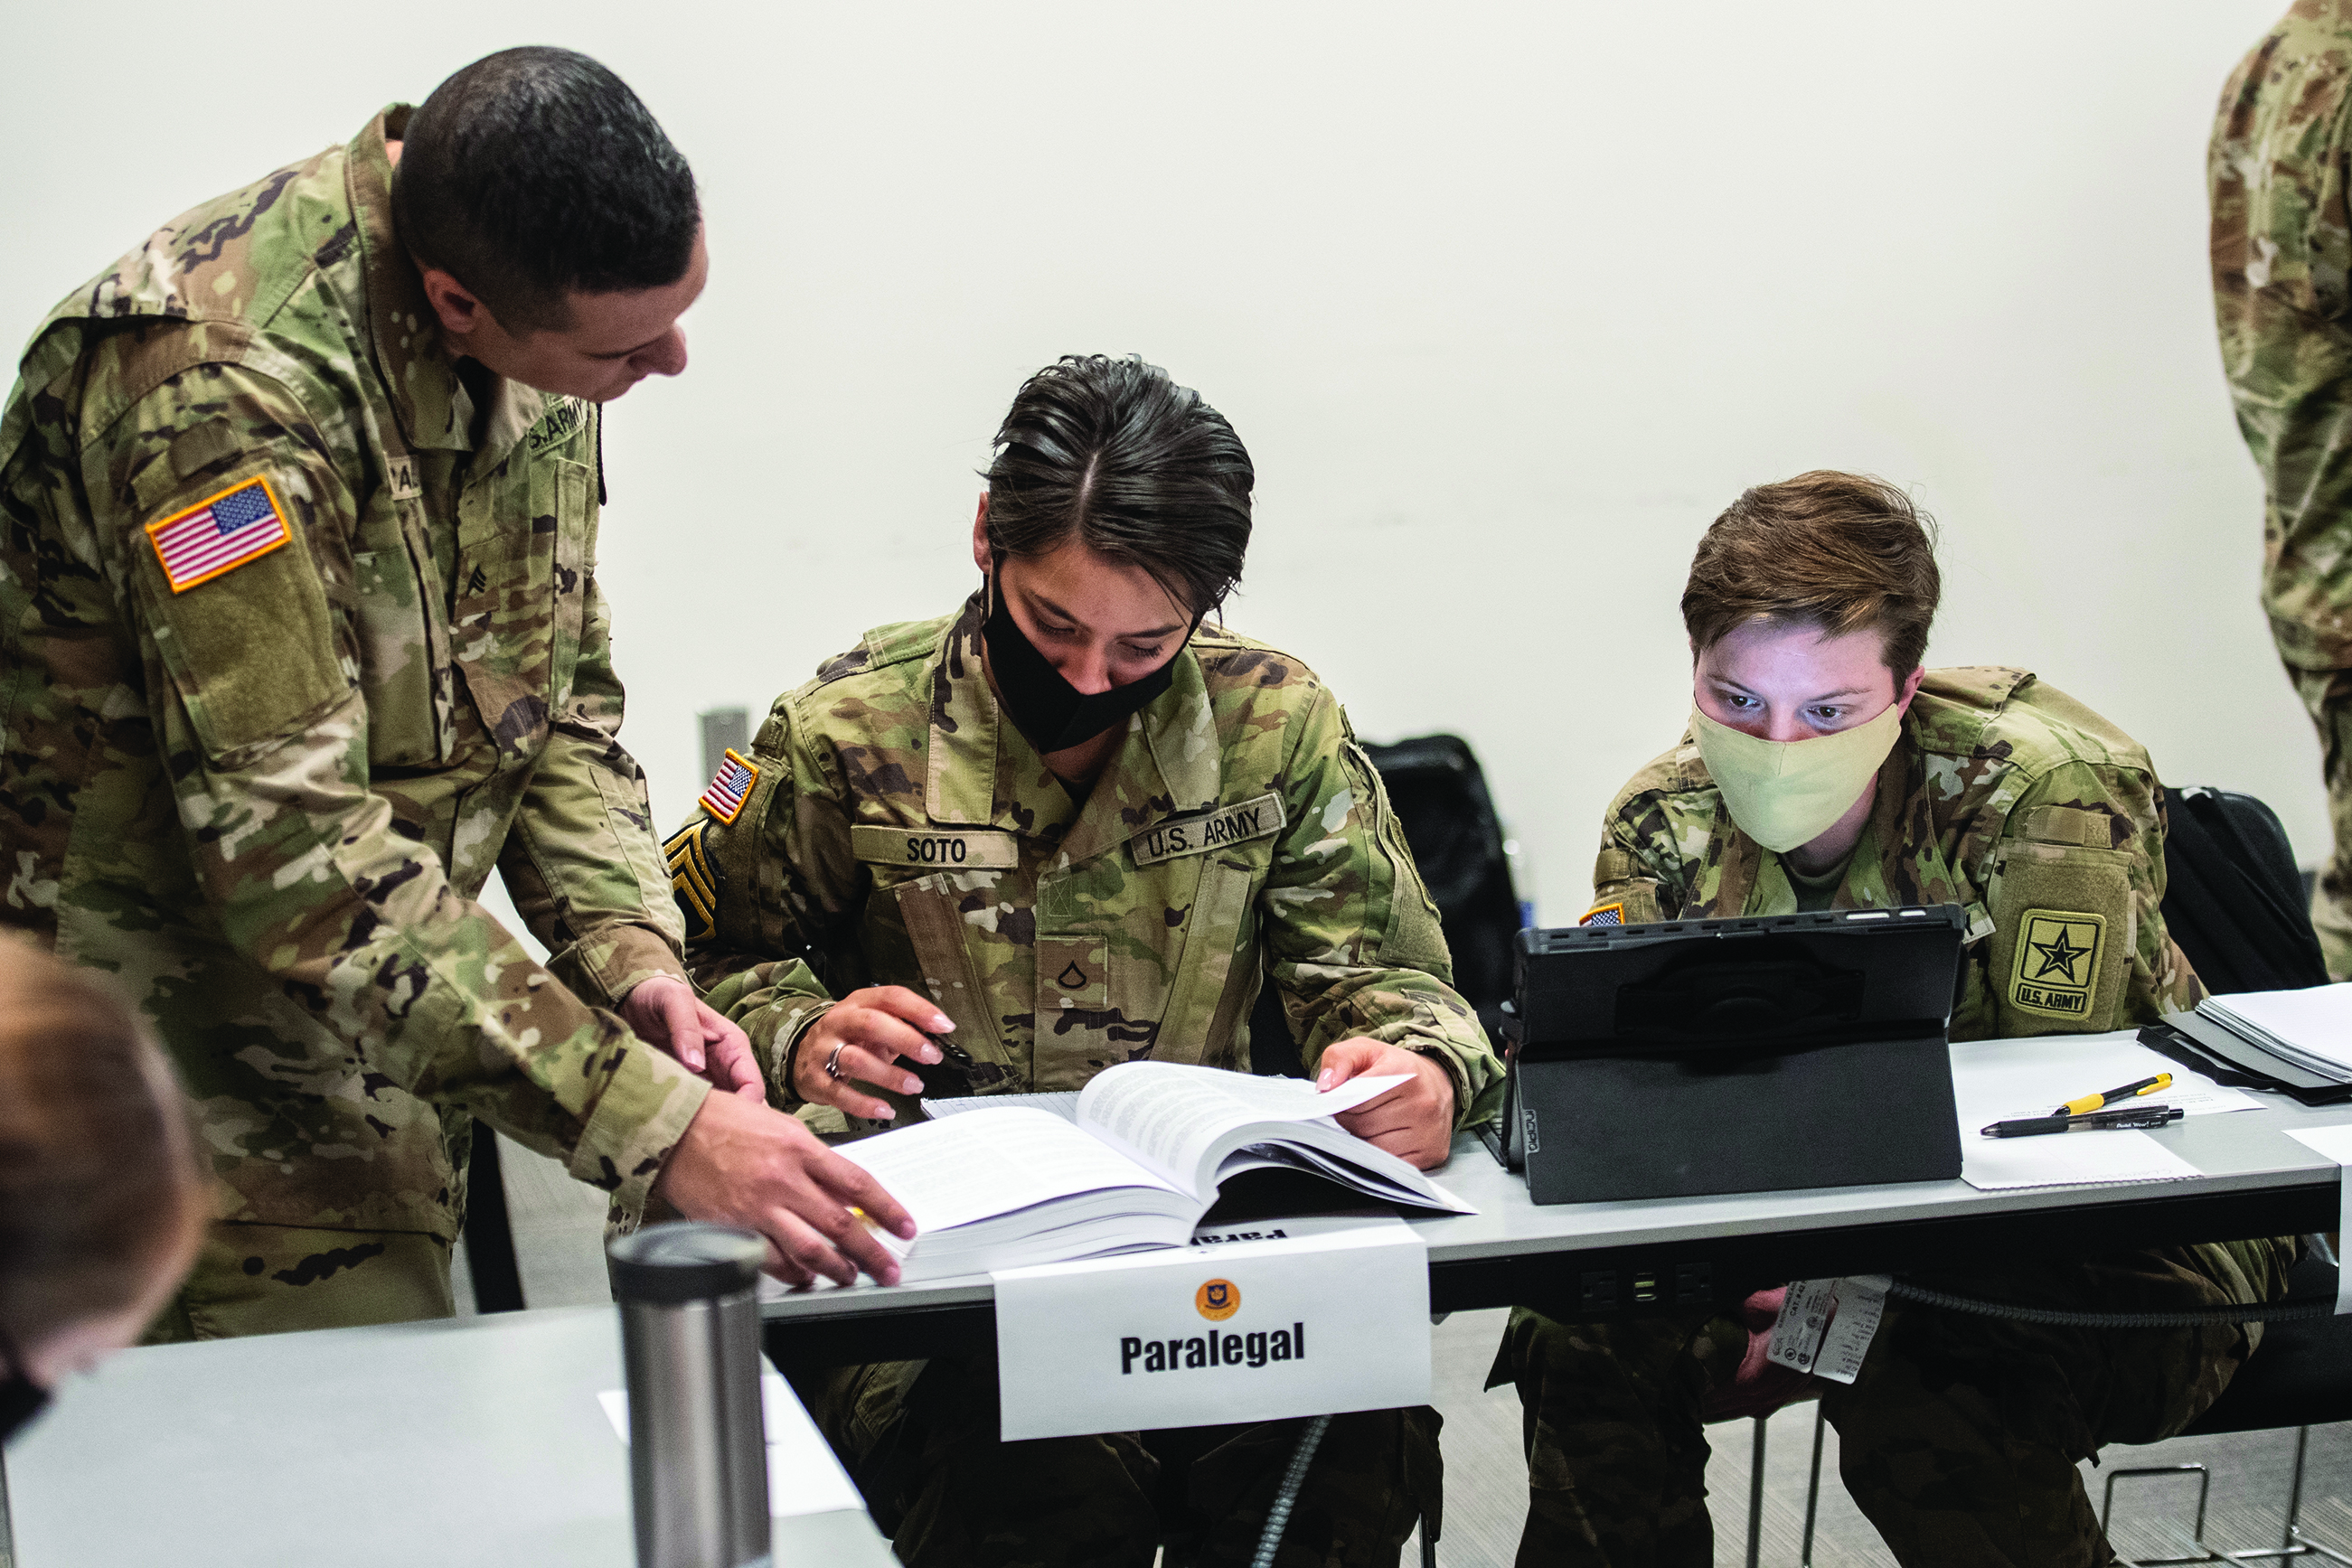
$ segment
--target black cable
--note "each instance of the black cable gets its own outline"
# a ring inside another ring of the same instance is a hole
[[[2188,1327],[2253,1322],[2276,1322],[2334,1316],[2334,1301],[2247,1303],[2174,1312],[2096,1312],[2039,1308],[1985,1301],[1942,1292],[1896,1280],[1888,1285],[1889,1296],[1942,1309],[2053,1326],[2116,1329]]]

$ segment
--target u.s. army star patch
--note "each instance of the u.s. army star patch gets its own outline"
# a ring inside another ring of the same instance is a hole
[[[2010,1004],[2018,1009],[2048,1017],[2073,1019],[2090,1016],[2095,1006],[2106,922],[2105,915],[2036,909],[2025,911],[2021,920],[2009,988]]]
[[[288,543],[291,534],[267,479],[257,475],[190,507],[148,525],[146,529],[173,594],[181,593]]]
[[[1624,906],[1622,900],[1594,906],[1583,915],[1578,925],[1584,926],[1621,926],[1624,925]]]

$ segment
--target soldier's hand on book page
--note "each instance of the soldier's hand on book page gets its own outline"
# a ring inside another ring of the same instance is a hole
[[[910,1239],[916,1228],[908,1213],[870,1175],[827,1147],[797,1119],[734,1095],[714,1092],[705,1099],[656,1183],[655,1191],[687,1218],[743,1227],[763,1235],[771,1247],[767,1271],[793,1285],[809,1285],[820,1275],[848,1285],[861,1270],[882,1283],[896,1283],[900,1269],[892,1255],[875,1237],[866,1221]]]
[[[1454,1087],[1444,1066],[1431,1056],[1360,1036],[1338,1041],[1324,1050],[1318,1061],[1318,1087],[1326,1092],[1351,1079],[1368,1074],[1411,1073],[1411,1082],[1336,1119],[1349,1131],[1423,1170],[1444,1163],[1450,1150],[1454,1119]]]

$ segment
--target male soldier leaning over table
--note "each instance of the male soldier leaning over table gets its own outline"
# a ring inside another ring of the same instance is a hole
[[[446,1315],[472,1117],[482,1117],[637,1212],[656,1183],[679,1210],[763,1230],[788,1278],[891,1267],[846,1207],[904,1220],[877,1186],[789,1119],[694,1076],[712,1058],[760,1092],[741,1034],[692,997],[641,773],[616,740],[623,707],[594,570],[602,402],[686,362],[677,322],[707,269],[692,173],[634,93],[596,62],[557,49],[520,49],[477,61],[414,110],[394,105],[353,138],[179,218],[61,304],[34,337],[0,425],[0,847],[11,873],[0,920],[116,980],[180,1063],[218,1180],[210,1238],[157,1336],[207,1337]],[[496,868],[553,959],[543,969],[472,900]]]
[[[1927,529],[1902,492],[1869,478],[1821,471],[1743,494],[1702,538],[1681,603],[1695,657],[1695,707],[1681,742],[1633,778],[1606,815],[1590,925],[1951,903],[1971,920],[1953,1039],[2109,1030],[2194,1003],[2202,988],[2164,927],[2163,794],[2145,749],[2079,703],[2019,669],[1921,666],[1940,583]],[[2113,1560],[2074,1467],[2107,1442],[2146,1442],[2175,1433],[2211,1403],[2260,1339],[2259,1324],[2164,1331],[2071,1331],[1958,1314],[1892,1302],[1855,1385],[1819,1384],[1849,1490],[1906,1566],[2010,1563],[2058,1568]],[[1762,1364],[1769,1295],[1746,1313],[1570,1323],[1516,1310],[1490,1381],[1517,1381],[1522,1397],[1531,1491],[1520,1564],[1709,1564],[1713,1540],[1703,1492],[1704,1419],[1765,1412],[1797,1393],[1797,1380]],[[2076,1311],[2172,1311],[2276,1298],[2296,1244],[2285,1239],[2152,1249],[1919,1279],[1958,1294]]]

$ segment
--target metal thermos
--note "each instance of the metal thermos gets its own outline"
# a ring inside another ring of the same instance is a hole
[[[698,1222],[658,1224],[611,1241],[606,1249],[620,1313],[628,1402],[634,1522],[638,1568],[763,1568],[772,1562],[756,1284],[766,1244],[751,1232]]]

